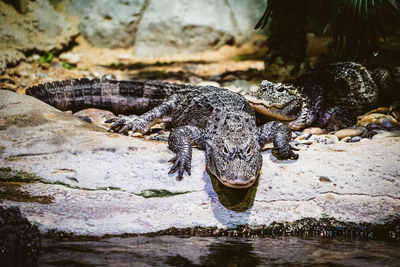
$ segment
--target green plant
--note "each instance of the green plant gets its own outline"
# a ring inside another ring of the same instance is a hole
[[[39,63],[47,63],[45,62],[49,63],[52,62],[53,58],[54,58],[54,54],[51,52],[45,52],[44,55],[41,56],[39,60]]]

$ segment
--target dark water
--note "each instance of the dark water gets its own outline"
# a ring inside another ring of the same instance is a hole
[[[369,240],[363,241],[351,239],[315,238],[306,239],[294,237],[266,238],[243,238],[189,237],[185,238],[172,236],[146,237],[141,236],[124,238],[118,237],[108,238],[95,241],[63,241],[43,240],[42,244],[43,248],[39,261],[39,266],[266,266],[270,265],[287,266],[307,266],[311,265],[324,266],[400,266],[400,242],[394,242]]]

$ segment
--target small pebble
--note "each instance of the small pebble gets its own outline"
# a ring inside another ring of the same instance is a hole
[[[348,129],[343,129],[335,132],[335,134],[339,139],[340,140],[346,137],[352,137],[357,136],[363,134],[363,131],[361,129],[353,128],[346,128]]]
[[[15,72],[18,76],[25,77],[29,76],[34,73],[35,70],[34,70],[33,66],[27,63],[23,62],[16,67]]]
[[[323,130],[321,128],[317,127],[310,127],[303,130],[303,132],[304,134],[308,134],[317,135],[323,134]]]
[[[352,138],[347,142],[358,142],[363,139],[362,138],[361,136],[360,136],[356,136]]]
[[[350,136],[345,136],[347,137],[342,138],[340,141],[344,142],[348,142],[351,138]]]
[[[129,131],[128,134],[129,136],[143,138],[143,135],[141,133],[137,132],[135,132]]]
[[[74,65],[78,63],[80,59],[80,57],[79,55],[68,52],[69,53],[64,53],[59,56],[60,59],[70,64],[74,64]]]
[[[309,141],[312,141],[317,143],[328,144],[334,144],[338,142],[339,140],[337,136],[329,134],[325,134],[327,135],[314,135],[309,138]]]
[[[88,118],[90,121],[97,125],[101,126],[108,120],[116,117],[112,112],[105,110],[93,108],[87,108],[89,109],[84,109],[74,113],[74,116],[81,118],[84,117]]]

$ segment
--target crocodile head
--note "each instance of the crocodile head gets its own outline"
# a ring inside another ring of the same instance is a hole
[[[220,118],[216,128],[209,129],[210,132],[214,131],[221,134],[211,134],[205,145],[206,167],[211,174],[218,178],[218,180],[226,186],[232,188],[248,188],[255,182],[260,174],[262,165],[262,157],[258,140],[256,124],[254,115],[250,116],[238,116],[232,113]]]
[[[245,97],[248,101],[254,110],[258,113],[269,118],[282,121],[292,121],[296,120],[300,116],[303,103],[301,94],[298,90],[294,85],[278,83],[274,83],[264,80],[261,84],[259,89],[256,92],[245,95]]]

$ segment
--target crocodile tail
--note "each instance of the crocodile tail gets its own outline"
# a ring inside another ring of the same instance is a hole
[[[163,103],[174,91],[182,88],[182,85],[164,83],[155,81],[142,81],[138,80],[126,81],[109,80],[104,78],[100,79],[84,79],[72,79],[41,84],[31,87],[26,90],[26,94],[35,97],[42,101],[63,111],[68,110],[76,111],[87,108],[98,108],[110,110],[116,114],[141,114]]]

